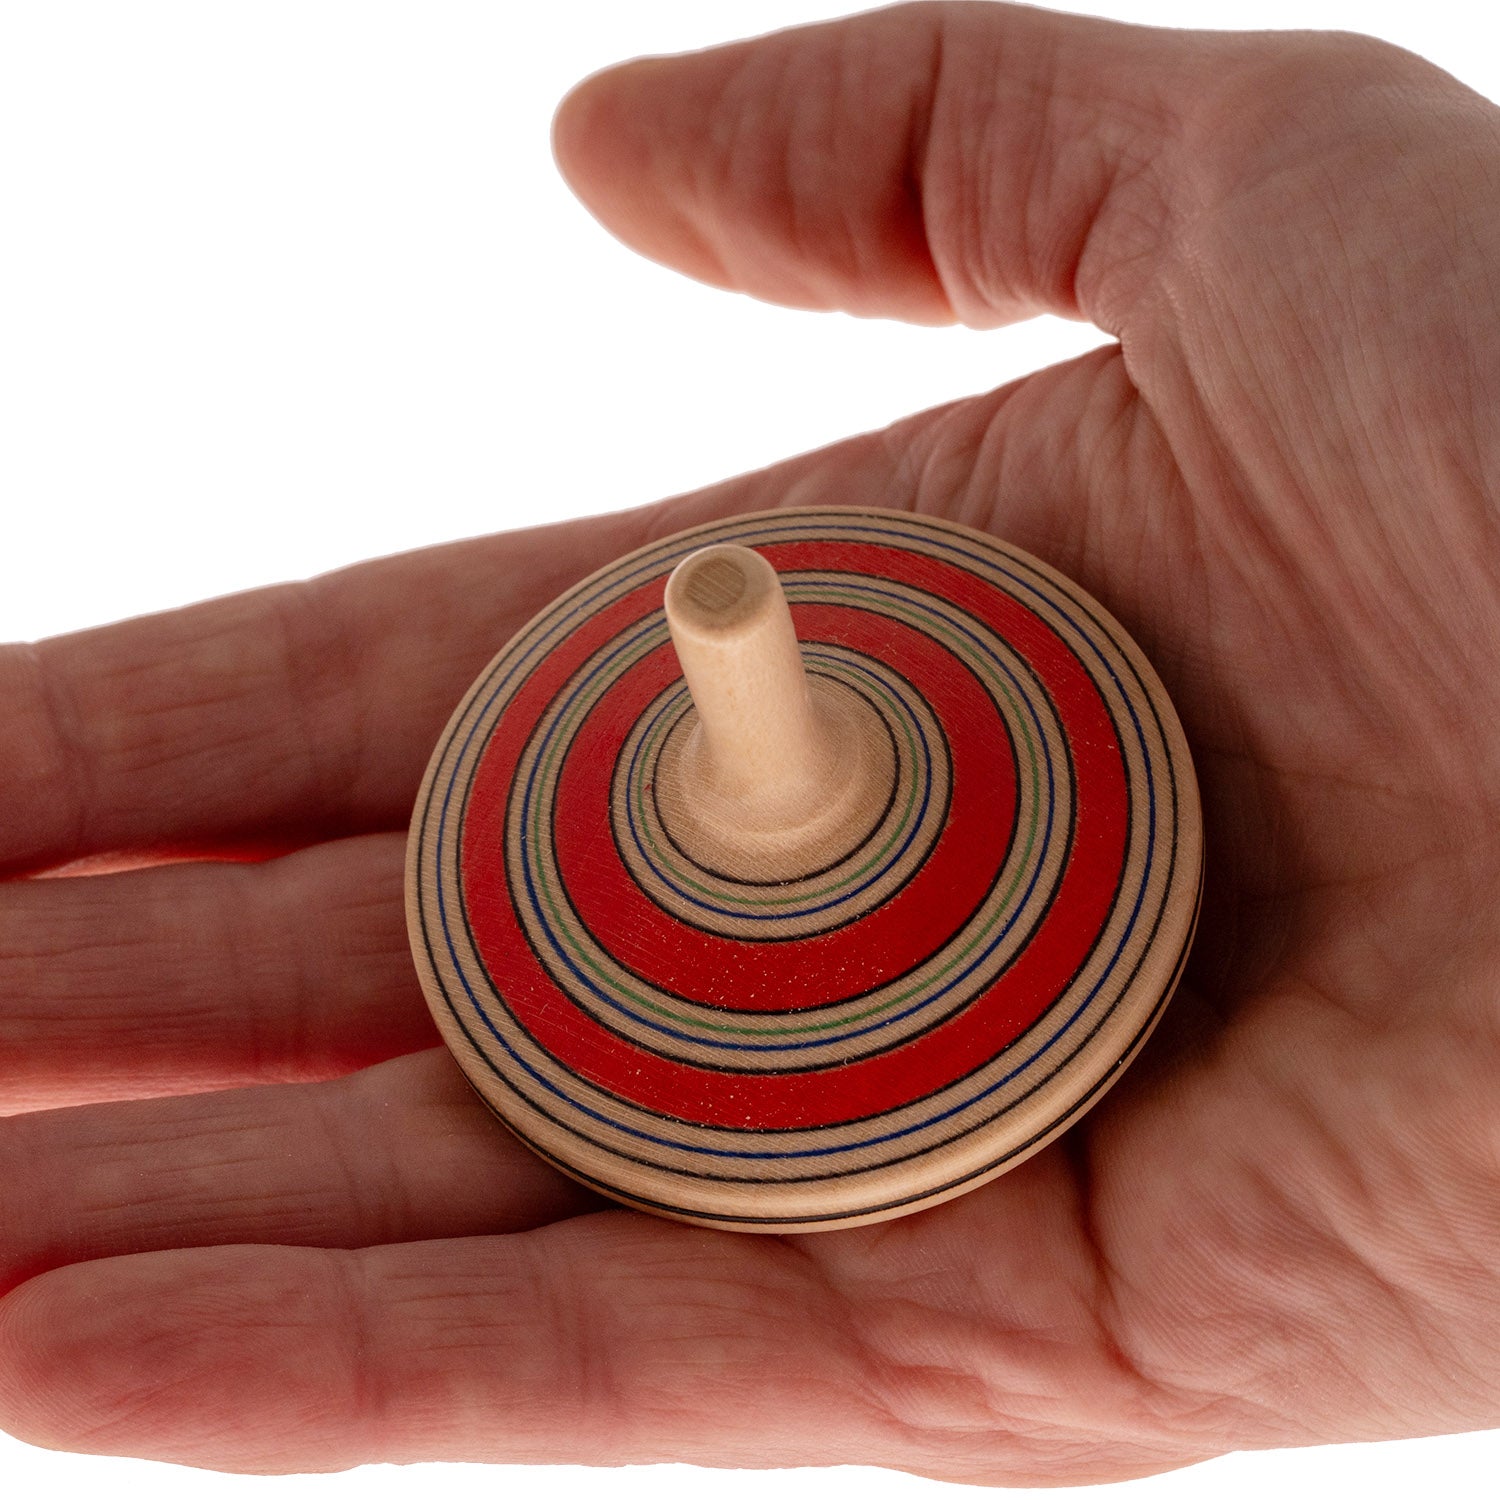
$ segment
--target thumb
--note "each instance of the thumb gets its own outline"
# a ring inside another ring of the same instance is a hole
[[[634,61],[588,78],[563,101],[553,129],[558,162],[574,189],[604,225],[640,252],[703,280],[783,304],[934,323],[991,326],[1043,311],[1087,318],[1116,333],[1168,239],[1180,99],[1190,99],[1218,52],[1251,39],[1147,29],[997,3],[906,5],[689,55]]]

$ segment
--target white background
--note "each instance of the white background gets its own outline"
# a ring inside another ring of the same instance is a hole
[[[816,0],[578,0],[521,13],[506,1],[152,1],[0,0],[0,638],[31,638],[461,535],[623,506],[711,481],[1006,379],[1097,343],[1095,332],[1049,319],[997,334],[920,330],[770,309],[684,281],[621,250],[573,202],[551,168],[547,131],[554,103],[578,76],[633,53],[679,50],[843,12]],[[72,1485],[128,1497],[346,1497],[510,1495],[679,1496],[930,1496],[948,1487],[873,1471],[714,1475],[692,1470],[365,1469],[342,1475],[259,1480],[38,1452],[0,1436],[0,1494],[25,1498]],[[1109,1491],[1133,1499],[1322,1492],[1494,1495],[1500,1433],[1369,1447],[1246,1455]],[[1500,99],[1500,58],[1472,3],[1289,0],[1109,0],[1087,9],[1140,23],[1360,28],[1401,43]]]

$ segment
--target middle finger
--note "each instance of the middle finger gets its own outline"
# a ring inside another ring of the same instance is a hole
[[[0,1122],[0,1295],[23,1280],[59,1265],[151,1250],[245,1243],[354,1248],[373,1244],[512,1232],[582,1212],[600,1201],[541,1161],[494,1120],[468,1088],[449,1053],[438,1048],[329,1082],[266,1087],[39,1112]]]
[[[0,886],[0,1114],[67,1104],[330,1077],[437,1042],[409,955],[403,904],[403,835],[379,834],[331,842],[258,864],[188,863],[108,875],[11,881]]]

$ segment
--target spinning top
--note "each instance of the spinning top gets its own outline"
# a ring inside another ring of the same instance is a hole
[[[627,1204],[698,1223],[750,1230],[815,1229],[891,1217],[957,1195],[1020,1162],[1093,1104],[1144,1041],[1179,977],[1196,918],[1203,860],[1197,788],[1182,731],[1158,678],[1119,625],[1082,591],[1033,558],[970,529],[896,512],[831,509],[774,511],[705,525],[634,552],[570,589],[508,642],[464,698],[436,749],[415,809],[408,858],[408,913],[417,966],[437,1023],[476,1092],[525,1143],[572,1176]]]

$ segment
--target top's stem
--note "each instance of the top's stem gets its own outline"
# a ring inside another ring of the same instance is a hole
[[[743,803],[748,816],[774,822],[779,809],[794,820],[799,807],[818,795],[836,772],[834,747],[815,713],[789,609],[776,572],[760,554],[739,545],[718,544],[692,554],[677,566],[666,586],[665,607],[669,629],[698,714],[704,754],[703,772],[718,793]]]

